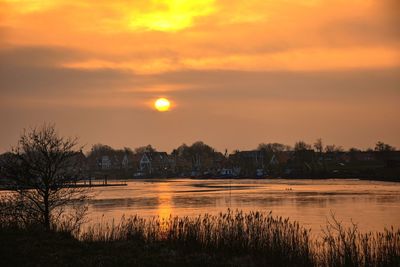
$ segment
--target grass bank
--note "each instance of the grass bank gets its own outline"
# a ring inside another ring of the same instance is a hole
[[[197,217],[174,217],[164,220],[157,218],[145,219],[138,216],[123,218],[118,223],[106,224],[96,224],[84,230],[69,231],[68,223],[55,226],[53,231],[46,232],[32,226],[18,226],[2,223],[0,239],[2,244],[0,266],[30,265],[35,266],[201,266],[400,266],[400,230],[390,229],[374,233],[360,233],[355,225],[349,228],[345,228],[333,218],[326,227],[324,237],[316,239],[311,238],[310,231],[302,227],[299,223],[280,217],[275,217],[270,213],[229,211],[216,215],[201,215]]]

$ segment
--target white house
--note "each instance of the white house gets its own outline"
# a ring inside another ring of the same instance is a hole
[[[170,160],[167,153],[165,152],[147,152],[142,154],[139,165],[141,171],[144,171],[150,173],[150,174],[160,172],[164,172],[171,167],[170,164]]]
[[[110,158],[108,157],[110,156],[102,156],[100,163],[100,168],[104,170],[112,168],[111,167],[112,163]]]

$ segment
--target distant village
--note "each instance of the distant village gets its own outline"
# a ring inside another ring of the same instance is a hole
[[[341,147],[333,145],[324,146],[319,138],[313,145],[300,141],[292,147],[278,143],[260,144],[256,149],[248,151],[235,151],[231,154],[218,152],[210,146],[200,141],[189,146],[184,144],[175,149],[170,153],[158,151],[150,145],[133,149],[128,148],[120,149],[114,149],[110,146],[99,144],[94,145],[88,153],[78,152],[75,158],[83,175],[87,178],[94,179],[124,179],[147,178],[187,177],[198,178],[311,178],[356,178],[394,180],[400,180],[400,151],[385,143],[378,142],[373,149],[363,151],[355,148],[345,151]],[[4,153],[0,158],[6,157],[8,153]]]

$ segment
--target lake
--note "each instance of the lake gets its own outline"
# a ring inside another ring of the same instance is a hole
[[[132,215],[137,214],[144,217],[159,216],[164,219],[171,214],[181,216],[194,216],[206,213],[216,214],[231,209],[267,211],[279,216],[288,217],[293,220],[299,221],[304,227],[311,228],[314,233],[319,232],[326,223],[332,212],[337,219],[347,224],[352,221],[356,223],[362,231],[381,231],[386,227],[394,226],[396,228],[400,228],[400,183],[374,181],[333,179],[326,180],[296,179],[264,179],[260,180],[238,179],[212,179],[208,180],[198,179],[147,179],[141,180],[128,181],[127,186],[105,187],[93,188],[94,198],[90,200],[89,211],[90,223],[104,221],[119,220],[122,215]]]

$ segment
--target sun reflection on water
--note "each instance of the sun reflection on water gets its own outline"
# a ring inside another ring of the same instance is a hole
[[[157,186],[158,195],[158,199],[157,214],[161,221],[167,221],[170,216],[172,212],[172,202],[171,204],[172,197],[170,185],[169,183],[158,183]]]

